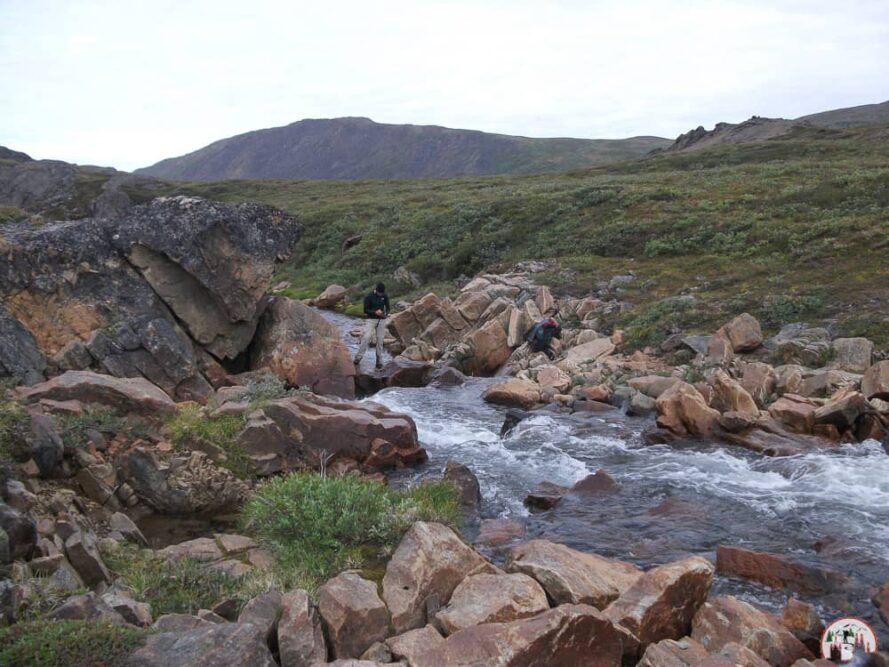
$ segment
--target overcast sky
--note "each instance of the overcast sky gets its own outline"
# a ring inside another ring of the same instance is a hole
[[[645,134],[673,137],[695,126],[743,120],[753,115],[793,117],[829,109],[889,100],[889,2],[882,0],[609,1],[605,0],[328,1],[212,0],[0,0],[0,144],[41,157],[131,169],[191,151],[226,136],[309,118],[367,116],[379,122],[429,124],[521,135],[614,138]]]

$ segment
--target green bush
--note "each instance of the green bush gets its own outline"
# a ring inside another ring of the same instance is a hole
[[[22,622],[0,630],[0,665],[7,667],[114,667],[121,664],[126,657],[142,643],[148,631],[130,626],[113,625],[95,621],[52,620]]]
[[[392,550],[412,523],[418,520],[431,520],[456,525],[459,515],[456,490],[450,483],[439,481],[426,483],[404,491],[395,491],[377,482],[350,476],[333,478],[311,473],[295,473],[288,476],[271,479],[261,484],[243,510],[244,527],[266,544],[275,555],[281,575],[294,584],[313,589],[321,582],[345,569],[371,565]]]
[[[209,569],[203,564],[187,557],[170,563],[156,556],[152,551],[129,546],[105,556],[106,564],[123,585],[133,590],[135,598],[150,604],[154,618],[169,613],[195,614],[199,609],[210,608],[223,599],[232,598],[245,602],[248,596],[242,580],[221,572]]]
[[[641,349],[647,346],[654,346],[660,343],[676,329],[680,329],[694,308],[694,302],[690,299],[680,297],[669,298],[654,302],[640,309],[624,322],[626,333],[623,345],[629,350]]]
[[[29,426],[29,420],[27,414],[21,404],[15,401],[7,401],[0,399],[0,466],[9,466],[21,453],[23,440]]]
[[[95,406],[87,408],[82,415],[69,415],[63,416],[58,419],[60,434],[66,445],[77,448],[86,446],[88,440],[87,431],[94,430],[110,437],[119,434],[124,434],[130,438],[142,438],[147,437],[149,430],[143,421],[131,415],[123,416],[111,408]]]
[[[823,313],[825,303],[821,297],[809,295],[796,296],[784,295],[772,299],[766,302],[761,311],[761,316],[763,323],[769,326],[778,326],[812,317],[817,317]]]

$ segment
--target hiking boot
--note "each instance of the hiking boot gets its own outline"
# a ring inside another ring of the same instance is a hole
[[[377,370],[381,370],[383,368],[383,364],[379,361],[377,361],[375,365],[375,367]]]

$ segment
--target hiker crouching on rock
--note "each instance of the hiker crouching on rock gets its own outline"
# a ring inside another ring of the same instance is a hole
[[[529,332],[526,339],[533,353],[544,352],[550,360],[554,359],[556,355],[551,346],[553,337],[561,339],[561,327],[553,316],[549,315],[536,323]]]
[[[354,365],[359,365],[372,339],[374,339],[376,355],[376,369],[382,368],[382,353],[384,341],[386,320],[390,311],[389,299],[385,292],[385,287],[384,283],[378,283],[374,291],[368,294],[365,298],[363,304],[364,313],[368,320],[360,345],[354,360]]]

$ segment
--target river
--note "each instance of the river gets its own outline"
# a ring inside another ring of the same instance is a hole
[[[566,414],[546,409],[519,424],[505,438],[499,436],[505,410],[482,402],[481,393],[494,380],[474,377],[461,387],[387,388],[369,399],[411,416],[416,421],[420,440],[430,455],[429,463],[391,476],[396,486],[439,474],[448,458],[465,464],[478,476],[483,494],[482,518],[516,518],[525,523],[528,537],[541,537],[645,567],[696,554],[715,560],[716,546],[726,544],[786,555],[798,561],[839,571],[850,578],[843,590],[826,595],[796,595],[815,604],[825,622],[849,613],[869,621],[885,644],[889,641],[889,628],[880,619],[869,598],[877,587],[889,579],[889,457],[877,441],[842,446],[832,451],[780,458],[763,457],[740,448],[693,441],[670,445],[645,446],[640,437],[641,431],[652,423],[650,418],[629,417],[619,412]],[[621,485],[617,493],[595,497],[568,495],[552,510],[530,513],[522,503],[526,494],[544,481],[568,486],[601,468]],[[711,595],[728,593],[772,610],[780,610],[789,593],[717,575]],[[358,342],[347,334],[357,322],[334,313],[323,313],[344,331],[347,343],[354,349]],[[487,551],[495,561],[503,560],[504,551]],[[363,362],[373,366],[372,351]]]

